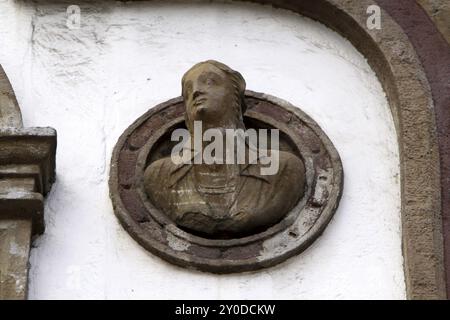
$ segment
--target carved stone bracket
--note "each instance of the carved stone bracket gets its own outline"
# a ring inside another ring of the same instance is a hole
[[[44,207],[43,198],[50,189],[55,177],[56,130],[49,128],[23,128],[20,110],[12,88],[5,73],[0,65],[0,299],[25,299],[27,295],[28,258],[32,236],[43,233],[44,229]]]

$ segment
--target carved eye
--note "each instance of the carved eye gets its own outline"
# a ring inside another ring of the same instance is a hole
[[[215,80],[211,78],[207,78],[206,83],[208,86],[211,86],[216,84],[216,81]]]

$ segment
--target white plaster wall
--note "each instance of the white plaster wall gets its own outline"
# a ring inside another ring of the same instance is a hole
[[[366,61],[347,40],[318,23],[290,12],[252,4],[221,3],[209,4],[116,3],[108,1],[82,5],[82,25],[78,31],[66,28],[66,5],[0,0],[0,61],[9,75],[21,106],[26,126],[52,126],[58,130],[57,180],[46,202],[46,233],[34,242],[31,257],[29,293],[31,299],[74,298],[100,299],[107,298],[245,298],[326,299],[371,298],[404,299],[405,295],[401,248],[399,164],[395,131],[387,100],[378,80]],[[299,106],[322,126],[340,152],[345,170],[345,188],[338,211],[323,235],[304,253],[276,267],[255,273],[221,276],[185,270],[171,265],[148,253],[132,240],[115,218],[109,198],[107,182],[112,148],[123,130],[150,107],[180,94],[180,77],[191,65],[206,58],[219,60],[240,71],[246,79],[249,89],[275,95]]]

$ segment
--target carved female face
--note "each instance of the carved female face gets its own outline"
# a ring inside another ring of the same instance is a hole
[[[186,104],[187,122],[188,128],[193,128],[193,121],[203,121],[203,125],[207,127],[218,127],[233,128],[240,117],[240,108],[235,105],[239,103],[238,92],[229,76],[223,71],[217,67],[208,63],[204,63],[188,71],[185,76],[183,88],[183,96]]]

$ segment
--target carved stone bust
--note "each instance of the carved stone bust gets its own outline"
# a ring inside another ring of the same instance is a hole
[[[243,272],[273,266],[305,250],[324,230],[338,207],[343,187],[343,170],[339,154],[326,134],[317,123],[299,108],[277,97],[248,90],[242,75],[220,62],[209,60],[195,65],[182,76],[182,96],[171,99],[149,109],[123,132],[116,145],[112,155],[109,185],[114,212],[128,233],[148,251],[171,263],[188,268],[217,273]]]
[[[150,164],[145,171],[144,183],[145,189],[151,201],[180,227],[197,233],[215,237],[230,237],[247,235],[275,224],[289,212],[304,194],[305,184],[305,167],[303,161],[297,156],[287,151],[271,150],[253,150],[258,154],[271,155],[277,152],[278,170],[272,174],[261,175],[261,170],[268,162],[259,155],[255,161],[250,161],[248,157],[241,163],[175,163],[171,157],[162,158]],[[244,96],[246,84],[241,74],[219,62],[210,60],[196,64],[184,74],[182,81],[182,94],[186,108],[185,121],[193,142],[194,121],[202,121],[202,134],[209,129],[217,129],[220,133],[230,129],[244,129],[243,114],[245,110]],[[250,145],[244,144],[248,155]],[[191,142],[186,148],[192,147]]]

